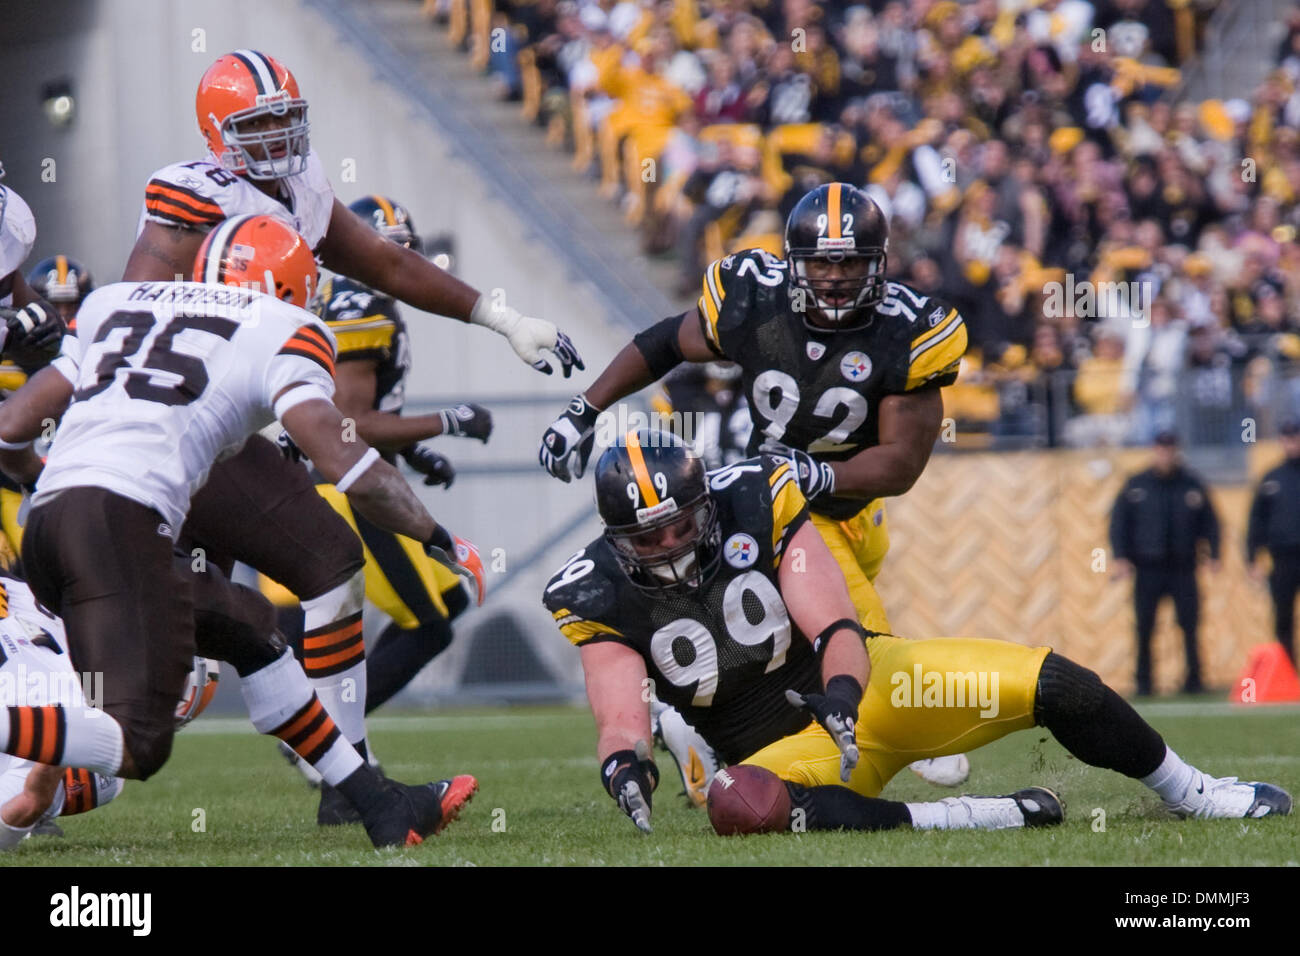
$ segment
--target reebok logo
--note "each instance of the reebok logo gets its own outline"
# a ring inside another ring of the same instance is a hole
[[[151,931],[151,893],[81,893],[77,885],[73,885],[68,893],[56,893],[51,898],[50,925],[56,927],[76,928],[81,927],[131,927],[134,936],[148,936]]]

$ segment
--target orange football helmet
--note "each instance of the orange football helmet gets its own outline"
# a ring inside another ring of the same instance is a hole
[[[306,165],[309,148],[307,105],[291,72],[275,59],[257,51],[242,49],[221,56],[201,77],[196,97],[196,111],[201,134],[223,168],[259,180],[274,180],[303,171]]]
[[[314,257],[305,239],[293,229],[276,218],[264,215],[245,215],[226,219],[208,233],[196,257],[193,270],[193,281],[230,285],[268,293],[303,309],[309,303],[316,287],[318,273]]]

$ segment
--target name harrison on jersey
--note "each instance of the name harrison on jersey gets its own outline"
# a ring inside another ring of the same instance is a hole
[[[237,318],[243,320],[255,318],[261,304],[266,298],[257,288],[205,284],[185,281],[179,282],[143,282],[126,297],[127,302],[165,302],[172,306],[177,315],[190,313]]]

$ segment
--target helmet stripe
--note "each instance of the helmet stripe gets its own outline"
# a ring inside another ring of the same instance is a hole
[[[386,225],[391,226],[396,225],[394,209],[391,203],[384,197],[376,194],[371,197],[385,214],[386,220]]]
[[[280,81],[274,64],[268,56],[260,51],[252,50],[247,51],[255,62],[263,65],[269,78],[268,83],[270,92],[276,92],[280,87]]]
[[[65,256],[61,254],[56,257],[57,283],[64,286],[67,282],[68,264]]]
[[[640,491],[647,507],[654,507],[660,503],[658,495],[648,472],[637,433],[631,430],[626,437],[626,444],[631,465]]]
[[[224,221],[217,228],[208,249],[207,259],[203,265],[203,282],[222,284],[224,277],[224,265],[234,233],[250,216],[239,216]]]
[[[841,231],[841,218],[840,214],[841,202],[841,184],[837,182],[830,184],[828,194],[828,238],[837,239],[842,238]]]
[[[256,59],[257,55],[254,51],[243,49],[234,51],[231,55],[240,61],[248,69],[254,80],[259,94],[264,95],[275,91],[274,72],[268,72],[264,63]]]

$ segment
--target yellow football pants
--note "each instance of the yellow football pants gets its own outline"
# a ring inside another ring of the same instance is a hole
[[[454,588],[459,589],[461,578],[426,555],[421,544],[409,538],[384,531],[367,523],[363,532],[345,496],[330,484],[317,484],[317,491],[335,511],[341,515],[362,541],[365,558],[364,574],[366,598],[405,630],[416,628],[433,614],[446,618],[450,616],[443,594]],[[297,600],[280,586],[261,575],[260,580],[263,593],[276,604],[291,604]]]
[[[0,491],[0,528],[7,540],[8,548],[0,547],[0,564],[6,567],[12,567],[21,551],[23,529],[17,519],[23,496],[21,492],[2,487]]]
[[[839,521],[813,513],[812,520],[839,565],[847,583],[850,597],[859,615],[860,622],[869,631],[887,633],[891,630],[883,604],[873,584],[889,548],[888,526],[883,499],[874,499],[860,512],[847,520]]]
[[[865,796],[876,797],[897,772],[916,760],[968,752],[1018,730],[1033,727],[1037,675],[1050,648],[1026,646],[1005,641],[968,638],[939,638],[915,641],[888,635],[867,638],[871,670],[856,729],[861,759],[846,786]],[[826,731],[815,721],[800,733],[778,740],[741,762],[763,767],[792,782],[806,786],[840,784],[840,752]]]

